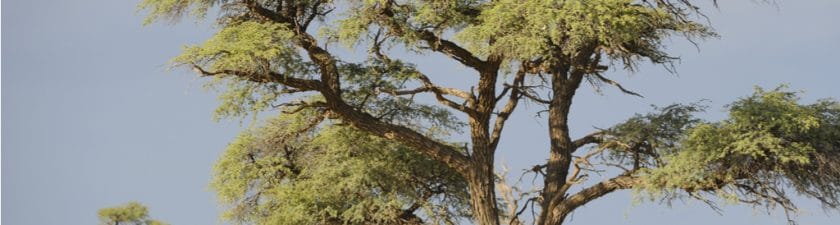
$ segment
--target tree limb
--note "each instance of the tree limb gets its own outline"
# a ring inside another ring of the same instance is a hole
[[[594,132],[573,141],[574,147],[575,150],[583,146],[588,144],[599,143],[601,140],[601,136],[605,134],[605,131],[601,130],[601,131]]]
[[[628,173],[623,173],[623,174],[608,180],[599,183],[584,189],[577,193],[566,198],[557,196],[551,201],[562,201],[551,209],[544,209],[547,210],[552,210],[554,217],[548,219],[547,224],[560,224],[570,212],[583,205],[584,205],[593,200],[617,190],[631,188],[639,181]]]
[[[377,17],[377,22],[387,28],[393,33],[398,36],[404,36],[409,33],[414,33],[422,40],[433,50],[444,54],[469,67],[479,70],[484,67],[487,62],[480,59],[464,48],[452,42],[437,36],[431,31],[423,29],[413,29],[407,26],[405,26],[396,21],[395,14],[391,7],[395,3],[391,0],[384,3],[379,10],[379,14],[382,17]]]
[[[341,86],[339,80],[339,72],[337,68],[337,62],[331,54],[324,49],[318,46],[316,39],[294,24],[294,20],[265,8],[255,1],[245,1],[248,5],[250,11],[260,16],[274,22],[286,24],[297,28],[294,44],[307,52],[310,59],[319,66],[320,80],[306,80],[284,76],[271,72],[269,73],[273,79],[261,79],[253,74],[233,71],[210,72],[199,70],[202,74],[209,75],[224,73],[251,79],[257,78],[256,82],[275,82],[299,89],[307,89],[319,91],[325,97],[327,110],[337,115],[343,120],[364,131],[383,137],[399,141],[415,148],[420,152],[429,156],[434,159],[442,162],[462,174],[467,174],[471,164],[467,156],[461,153],[454,147],[437,141],[406,127],[382,121],[367,113],[358,110],[346,103],[341,96]]]
[[[621,91],[627,94],[636,96],[644,98],[645,97],[637,93],[624,88],[624,87],[617,82],[607,78],[597,73],[593,73],[592,76],[594,76],[603,82],[611,85],[616,87]]]
[[[232,70],[228,69],[217,71],[208,71],[193,63],[191,68],[202,76],[231,75],[258,83],[279,83],[296,89],[295,92],[308,91],[318,91],[322,89],[322,83],[317,80],[303,79],[291,77],[286,75],[274,72],[261,73]]]
[[[522,97],[521,92],[518,88],[508,88],[503,91],[503,95],[506,90],[513,89],[506,104],[499,113],[496,118],[495,124],[492,132],[490,137],[491,143],[490,145],[492,149],[495,149],[498,144],[500,139],[501,133],[507,120],[515,109],[519,101]],[[524,64],[517,73],[513,81],[513,86],[520,86],[523,84],[526,73],[526,71]]]

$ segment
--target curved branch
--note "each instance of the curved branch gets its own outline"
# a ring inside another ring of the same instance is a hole
[[[468,157],[452,146],[437,141],[406,127],[382,121],[371,115],[356,109],[343,100],[341,93],[340,75],[337,66],[337,62],[331,53],[318,46],[317,40],[305,31],[296,26],[295,21],[278,13],[265,8],[255,1],[246,1],[251,11],[262,17],[269,19],[274,22],[286,24],[296,29],[294,44],[307,52],[308,56],[319,68],[320,80],[307,80],[285,76],[276,73],[270,72],[268,77],[273,79],[258,79],[266,77],[254,76],[250,73],[231,71],[209,72],[201,70],[202,74],[211,75],[225,73],[253,79],[257,82],[275,82],[295,88],[307,90],[316,90],[323,95],[326,102],[325,108],[330,112],[359,129],[372,134],[401,142],[432,158],[445,164],[463,175],[468,174],[471,164]]]
[[[601,131],[594,132],[573,141],[574,149],[575,150],[576,150],[585,145],[590,144],[599,143],[603,140],[601,140],[601,136],[605,134],[605,131],[601,130]]]
[[[289,87],[296,88],[295,92],[310,91],[320,91],[322,88],[322,83],[317,80],[304,79],[291,77],[286,75],[274,72],[260,73],[226,69],[218,71],[208,71],[193,63],[191,68],[202,76],[231,75],[246,79],[253,82],[260,83],[279,83]]]
[[[562,198],[560,195],[551,200],[559,202],[554,208],[545,210],[551,210],[554,217],[548,219],[547,224],[561,224],[562,222],[568,214],[577,208],[584,205],[593,200],[617,190],[633,188],[632,187],[639,181],[628,173],[624,173],[616,177],[599,183],[584,189],[577,193],[566,198]]]
[[[472,94],[465,91],[454,88],[442,87],[436,85],[423,73],[415,70],[414,72],[418,79],[419,79],[423,86],[409,90],[385,90],[383,91],[395,96],[402,95],[412,95],[425,92],[432,92],[435,96],[437,101],[442,104],[472,116],[476,116],[476,110],[468,106],[476,101],[476,97]],[[391,62],[390,58],[381,52],[381,46],[382,42],[380,39],[381,29],[375,35],[371,52],[378,58],[386,62]],[[459,104],[445,97],[445,95],[455,96],[464,100],[464,104]]]
[[[486,66],[487,62],[478,58],[469,51],[453,42],[442,38],[438,36],[431,31],[423,29],[416,30],[396,22],[394,12],[392,9],[393,1],[387,1],[378,12],[381,17],[377,17],[377,22],[390,30],[390,31],[398,36],[403,36],[409,33],[414,33],[420,39],[427,43],[432,50],[442,53],[469,67],[479,70]]]
[[[590,75],[592,75],[599,79],[601,81],[616,87],[621,91],[627,94],[632,95],[643,98],[645,97],[640,94],[624,88],[622,85],[617,82],[607,78],[597,73],[594,73]]]
[[[524,97],[525,97],[537,103],[549,105],[547,104],[551,104],[551,101],[539,97],[531,93],[526,90],[520,90],[520,94]],[[518,87],[513,87],[516,88]]]

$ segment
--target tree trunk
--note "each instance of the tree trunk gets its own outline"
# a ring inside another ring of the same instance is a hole
[[[472,129],[473,137],[473,153],[471,159],[471,165],[468,173],[466,177],[469,185],[470,197],[473,215],[476,224],[481,225],[499,225],[498,211],[496,202],[494,164],[494,150],[490,148],[486,138],[487,134],[486,129],[482,129],[482,123],[475,124],[476,120],[470,121],[474,125]]]
[[[498,225],[499,223],[498,212],[496,204],[496,198],[494,182],[494,175],[492,171],[492,163],[490,166],[480,165],[475,165],[468,180],[473,217],[475,223],[479,225]]]
[[[464,177],[468,180],[473,216],[476,224],[481,225],[499,225],[495,188],[494,159],[495,149],[490,147],[488,128],[489,120],[489,118],[472,118],[470,120],[473,149],[470,159],[470,164],[468,174]]]
[[[480,77],[478,85],[478,97],[473,106],[475,113],[470,117],[469,122],[471,135],[471,139],[473,146],[472,150],[470,170],[466,177],[468,181],[474,220],[476,224],[483,225],[500,225],[499,221],[495,188],[494,160],[495,150],[495,146],[491,146],[490,127],[490,121],[496,102],[496,93],[495,88],[498,76],[498,72],[500,61],[494,56],[488,57],[488,63],[482,67],[478,68],[480,73]]]
[[[569,135],[568,122],[568,116],[574,94],[580,83],[583,75],[566,71],[555,72],[552,77],[552,90],[553,94],[552,99],[549,105],[549,124],[550,152],[548,161],[546,165],[546,176],[544,182],[544,188],[542,194],[542,210],[537,220],[538,224],[545,225],[549,225],[561,224],[566,215],[558,215],[552,210],[560,204],[564,200],[566,191],[564,188],[572,158],[572,152],[576,149]]]

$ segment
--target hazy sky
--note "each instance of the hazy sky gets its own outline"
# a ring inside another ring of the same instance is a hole
[[[158,24],[141,28],[142,16],[135,12],[136,1],[90,0],[69,1],[3,0],[2,16],[2,224],[12,225],[97,224],[96,209],[137,200],[149,206],[153,216],[176,225],[217,224],[219,208],[207,186],[212,165],[226,144],[242,128],[237,121],[216,123],[210,119],[216,103],[215,93],[202,90],[202,80],[182,70],[166,71],[164,65],[183,45],[202,41],[212,33],[211,26],[189,22],[173,26]],[[646,99],[622,95],[610,89],[598,96],[590,86],[583,86],[575,100],[571,126],[577,136],[597,127],[607,127],[634,114],[648,111],[651,104],[661,105],[709,99],[712,106],[703,118],[716,119],[723,117],[722,105],[750,93],[754,84],[770,88],[787,82],[795,90],[804,90],[806,102],[825,97],[840,98],[838,68],[840,57],[840,0],[779,0],[777,5],[759,4],[747,0],[721,1],[721,9],[707,9],[708,15],[722,37],[700,42],[700,51],[684,41],[675,38],[671,52],[682,57],[678,75],[669,74],[660,67],[646,66],[634,74],[617,71],[609,74],[627,87],[642,93]],[[785,224],[782,212],[769,216],[744,206],[726,206],[722,216],[697,203],[676,203],[670,208],[647,202],[635,206],[627,190],[593,202],[579,210],[570,218],[572,224]],[[531,105],[522,108],[508,124],[497,160],[511,166],[513,174],[545,160],[547,152],[547,130],[544,119],[533,116],[539,107]],[[436,54],[409,57],[436,80],[455,86],[463,85],[475,78],[462,67]],[[840,214],[833,210],[826,216],[814,201],[802,200],[801,224],[835,224]]]

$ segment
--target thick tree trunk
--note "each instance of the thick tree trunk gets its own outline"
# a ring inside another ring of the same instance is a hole
[[[483,225],[499,225],[499,219],[496,201],[494,163],[495,147],[491,145],[490,136],[490,121],[496,101],[495,87],[498,75],[498,62],[496,62],[494,57],[491,57],[490,62],[486,67],[480,68],[480,78],[478,86],[478,98],[474,105],[475,113],[469,120],[472,144],[471,166],[467,178],[469,185],[473,215],[476,224]]]
[[[469,186],[470,196],[474,222],[479,225],[499,225],[498,211],[497,209],[495,189],[494,158],[493,149],[488,148],[488,143],[485,138],[480,138],[487,135],[486,129],[481,129],[481,124],[474,124],[472,131],[473,135],[473,153],[471,159],[471,165],[468,173],[466,176]],[[474,120],[470,122],[478,122]]]
[[[546,176],[544,182],[544,188],[542,194],[542,209],[540,216],[537,220],[538,224],[545,225],[549,224],[551,225],[560,224],[565,216],[556,214],[552,209],[556,208],[564,200],[566,192],[564,188],[575,147],[569,134],[568,121],[568,116],[572,102],[573,96],[581,81],[582,74],[572,74],[567,77],[568,72],[558,72],[553,74],[552,79],[552,90],[553,94],[552,99],[549,105],[549,125],[550,149],[549,157],[546,167]]]
[[[498,225],[499,223],[498,212],[496,204],[496,198],[494,180],[494,176],[492,169],[492,164],[488,164],[491,166],[475,165],[469,178],[468,179],[471,203],[474,222],[479,225]]]

